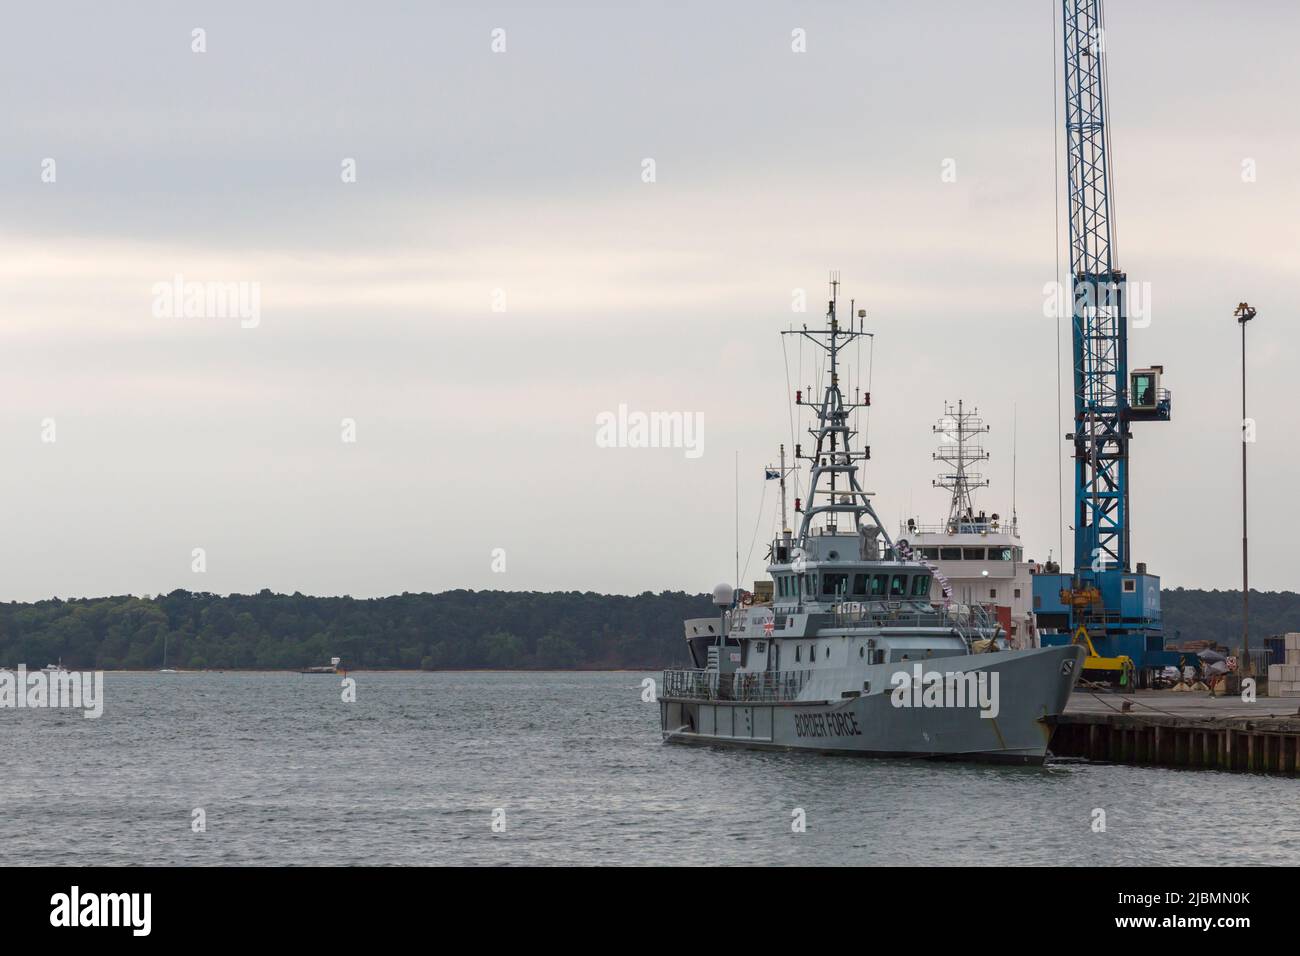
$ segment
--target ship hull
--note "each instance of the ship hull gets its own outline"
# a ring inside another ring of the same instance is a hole
[[[893,674],[912,671],[908,664],[882,665],[862,672],[875,691],[836,700],[738,701],[661,697],[661,725],[665,742],[766,750],[794,750],[868,757],[916,758],[1041,764],[1047,755],[1052,729],[1049,719],[1063,712],[1082,666],[1083,648],[1068,646],[932,659],[923,663],[926,671],[949,675],[983,675],[984,687],[997,689],[984,697],[955,706],[939,692],[927,704],[922,691],[894,691]]]

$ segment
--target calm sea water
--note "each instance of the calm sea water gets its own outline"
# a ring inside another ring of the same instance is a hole
[[[640,701],[641,673],[357,673],[357,702],[342,703],[339,678],[290,674],[109,674],[104,717],[89,721],[76,712],[0,710],[0,864],[989,864],[1295,864],[1300,862],[1300,831],[1294,821],[1300,782],[1281,778],[1080,764],[1033,769],[699,749],[661,744],[655,705]],[[1107,813],[1107,833],[1091,832],[1094,807]],[[195,808],[206,811],[206,833],[191,832]],[[806,813],[807,831],[790,831],[795,808]],[[504,809],[506,831],[493,833],[492,813]]]

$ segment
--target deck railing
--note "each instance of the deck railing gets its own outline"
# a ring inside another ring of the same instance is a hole
[[[982,629],[998,627],[997,615],[982,604],[956,605],[928,605],[919,611],[915,602],[897,601],[886,603],[874,602],[844,602],[835,606],[831,612],[831,621],[835,627],[878,626],[898,627],[903,626],[933,626]]]
[[[746,702],[780,702],[796,700],[807,682],[811,671],[799,671],[722,674],[715,671],[695,670],[664,670],[660,696],[692,699]]]

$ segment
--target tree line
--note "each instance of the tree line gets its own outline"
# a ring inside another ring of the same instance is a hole
[[[156,669],[162,667],[165,648],[167,666],[179,669],[294,669],[324,664],[337,655],[347,668],[654,668],[686,660],[682,619],[715,614],[710,597],[679,592],[625,596],[575,592],[455,591],[398,595],[374,599],[257,593],[227,595],[179,590],[155,597],[122,596],[0,604],[0,667],[40,667],[60,660],[70,669]]]
[[[220,595],[180,590],[155,597],[121,596],[0,604],[0,667],[40,667],[60,660],[71,669],[157,669],[164,665],[180,669],[293,669],[325,664],[336,655],[350,668],[452,669],[457,668],[657,668],[687,662],[682,620],[715,615],[709,595],[666,592],[629,596],[576,592],[449,591],[363,599],[271,593]],[[1240,642],[1241,592],[1175,589],[1163,591],[1166,637],[1182,642],[1206,639],[1231,647]],[[1251,592],[1251,642],[1300,628],[1300,596],[1294,592]]]

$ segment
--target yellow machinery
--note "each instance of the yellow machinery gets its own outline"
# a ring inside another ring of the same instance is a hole
[[[1092,671],[1094,679],[1099,679],[1125,687],[1134,687],[1136,672],[1133,660],[1127,655],[1104,657],[1099,655],[1089,636],[1085,625],[1080,624],[1075,631],[1072,643],[1082,646],[1088,651],[1083,664],[1084,677]],[[1101,608],[1101,596],[1099,590],[1092,584],[1083,587],[1062,589],[1060,593],[1062,602],[1076,609],[1076,614],[1086,614],[1086,610]]]
[[[1098,655],[1085,626],[1080,625],[1075,632],[1073,643],[1086,647],[1087,655],[1083,663],[1083,673],[1085,677],[1091,672],[1109,683],[1117,683],[1121,686],[1134,687],[1135,665],[1131,658],[1126,655],[1111,657],[1103,657]]]

